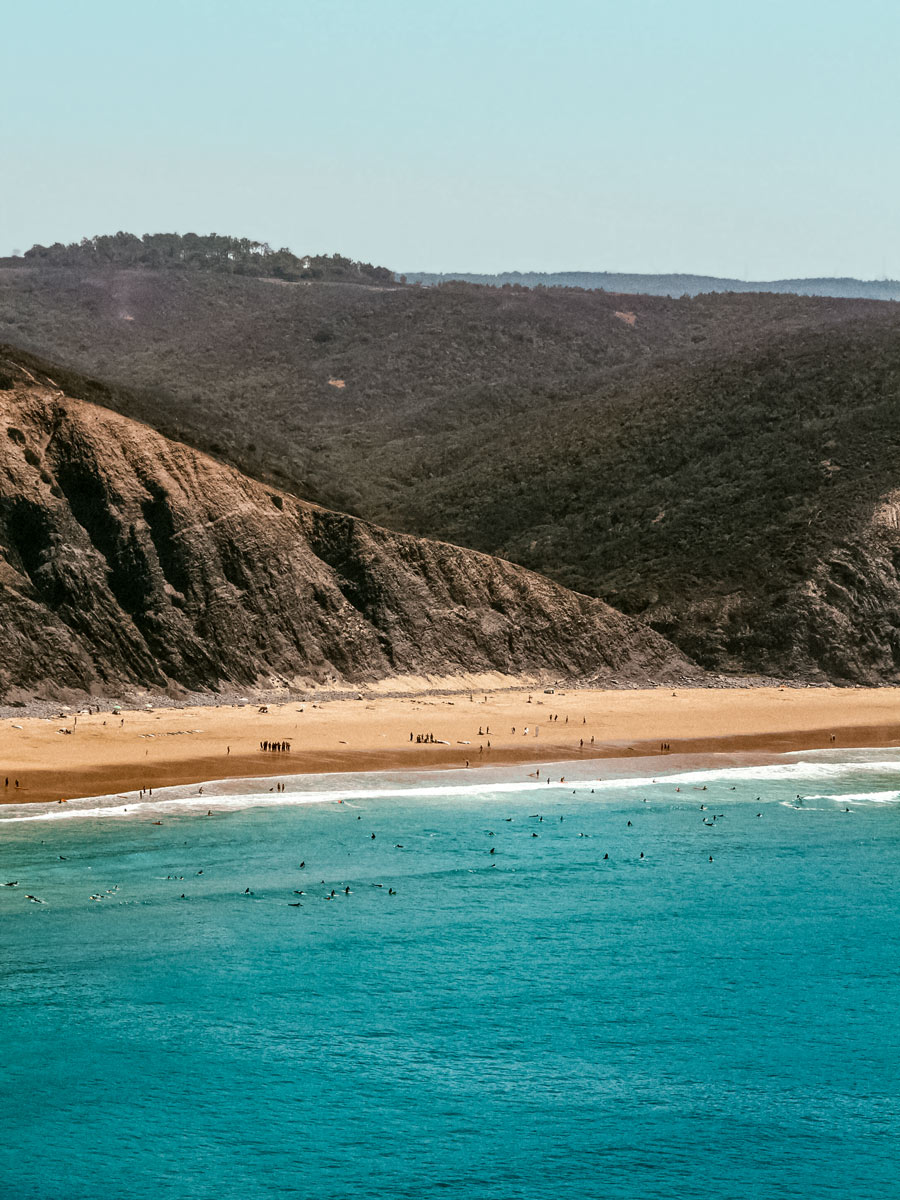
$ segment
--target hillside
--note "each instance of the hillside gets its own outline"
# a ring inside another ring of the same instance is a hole
[[[287,248],[274,249],[263,241],[214,234],[204,235],[167,233],[138,236],[121,231],[113,235],[99,236],[68,244],[35,245],[22,256],[0,259],[0,267],[53,267],[69,269],[134,268],[145,270],[195,271],[280,279],[284,281],[317,281],[392,284],[395,276],[386,268],[352,260],[338,254],[297,256]]]
[[[624,383],[755,346],[786,332],[828,328],[865,317],[890,322],[893,310],[882,304],[779,296],[705,296],[694,299],[620,298],[597,292],[493,290],[458,284],[433,289],[283,282],[200,270],[0,268],[0,328],[9,342],[123,390],[122,411],[311,499],[390,523],[397,498],[419,475],[419,454],[494,419],[522,427],[555,404],[581,398],[596,404]],[[387,445],[395,448],[400,474],[386,478],[369,470],[369,454]]]
[[[208,273],[20,268],[0,271],[0,324],[9,340],[106,381],[102,384],[56,375],[72,391],[153,425],[283,489],[386,525],[498,554],[648,620],[706,667],[866,684],[898,678],[897,609],[890,530],[873,516],[898,483],[900,309],[885,303],[770,295],[710,295],[679,299],[559,290],[486,289],[460,283],[431,288],[286,283]]]
[[[900,280],[869,280],[841,277],[802,278],[755,281],[680,273],[658,274],[576,271],[548,272],[504,272],[492,274],[463,273],[433,273],[410,271],[405,277],[409,283],[433,286],[452,281],[459,281],[491,287],[511,286],[600,289],[615,293],[673,297],[694,296],[706,293],[766,293],[837,298],[858,298],[895,301],[900,300]]]
[[[0,700],[69,690],[111,690],[130,684],[165,689],[300,685],[333,681],[363,682],[406,674],[437,677],[486,672],[520,676],[648,681],[689,677],[696,673],[664,639],[600,602],[574,593],[511,564],[450,545],[396,534],[272,490],[131,420],[68,395],[34,362],[5,347],[0,358]]]

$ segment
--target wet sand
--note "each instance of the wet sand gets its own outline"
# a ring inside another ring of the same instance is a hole
[[[400,698],[286,703],[260,713],[255,705],[132,711],[0,721],[0,799],[6,803],[44,802],[225,778],[307,773],[482,766],[660,754],[663,743],[674,756],[747,751],[774,753],[810,748],[900,745],[900,689],[660,689],[627,691],[571,690],[548,694],[516,690]],[[260,750],[260,741],[291,741],[291,753]],[[416,734],[433,734],[436,743],[416,744]]]

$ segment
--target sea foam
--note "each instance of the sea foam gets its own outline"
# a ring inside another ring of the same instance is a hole
[[[551,795],[562,791],[602,799],[612,793],[706,787],[719,783],[736,788],[743,783],[791,783],[801,791],[865,774],[895,776],[900,783],[900,760],[848,761],[796,761],[740,766],[713,767],[648,776],[622,774],[612,778],[576,776],[590,766],[596,771],[597,760],[540,765],[541,778],[509,779],[509,768],[428,773],[428,783],[419,782],[413,773],[402,776],[375,772],[379,786],[358,782],[359,776],[336,775],[328,778],[326,787],[322,776],[285,776],[266,780],[266,784],[283,782],[289,791],[259,791],[259,780],[224,779],[191,786],[190,794],[184,785],[160,789],[153,798],[142,798],[136,793],[91,797],[62,803],[11,805],[0,808],[0,821],[48,821],[72,819],[125,818],[232,811],[251,808],[384,800],[400,796],[408,799],[459,798],[528,793]],[[900,790],[807,795],[806,799],[859,800],[887,803],[900,799]],[[435,775],[453,777],[444,782],[431,783]]]

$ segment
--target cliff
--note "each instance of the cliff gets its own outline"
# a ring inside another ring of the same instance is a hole
[[[283,494],[129,419],[66,394],[43,372],[8,349],[0,352],[0,697],[58,693],[60,689],[107,690],[129,684],[161,689],[300,685],[334,679],[357,683],[410,673],[437,677],[482,672],[606,681],[658,681],[689,676],[693,668],[665,639],[608,606],[502,560],[441,542],[400,535]]]

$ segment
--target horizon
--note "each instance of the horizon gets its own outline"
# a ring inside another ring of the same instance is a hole
[[[7,44],[40,47],[37,75],[34,55],[11,55],[1,86],[11,120],[0,135],[1,152],[27,186],[7,188],[0,214],[0,254],[48,241],[71,242],[89,228],[253,228],[272,245],[334,246],[358,260],[395,264],[399,271],[497,273],[526,261],[535,272],[559,271],[559,262],[624,262],[636,274],[687,273],[744,280],[900,277],[891,199],[900,186],[900,164],[888,153],[900,89],[894,67],[900,12],[884,0],[775,3],[725,11],[711,0],[648,1],[637,14],[607,0],[459,1],[452,11],[424,9],[410,0],[308,0],[300,7],[278,0],[185,6],[162,0],[151,24],[107,0],[90,0],[78,8],[50,0],[38,9],[18,8],[7,18]]]
[[[768,283],[803,282],[852,282],[866,284],[900,284],[900,279],[887,276],[865,278],[860,276],[838,275],[771,276],[766,279],[715,275],[695,270],[639,270],[588,267],[534,268],[512,267],[489,271],[467,268],[432,270],[404,267],[395,267],[390,263],[371,260],[371,265],[386,268],[398,276],[436,275],[450,278],[466,276],[502,277],[508,275],[595,275],[628,276],[646,278],[702,278],[722,282],[733,282],[754,285]],[[337,254],[356,262],[368,261],[339,250],[324,249],[308,250],[292,246],[276,247],[261,239],[248,238],[273,250],[286,249],[298,257],[326,257]],[[149,230],[133,236],[143,237],[172,235],[182,237],[193,234],[199,237],[243,237],[243,234],[219,234],[213,231],[198,234],[196,230],[156,230],[152,234]],[[17,247],[9,254],[0,256],[23,258],[26,252],[38,246],[48,247],[57,244],[58,240],[35,243],[24,250]],[[74,239],[69,244],[77,244],[113,234],[97,233]],[[130,229],[115,231],[131,233]]]

